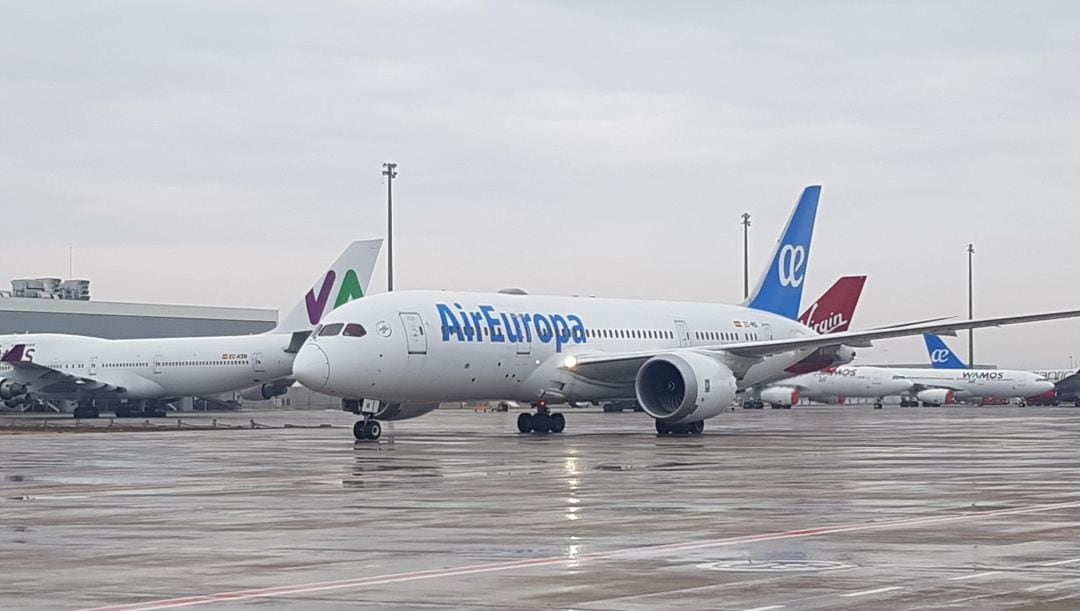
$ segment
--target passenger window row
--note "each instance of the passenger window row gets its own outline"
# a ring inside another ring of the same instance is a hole
[[[674,332],[666,330],[645,330],[623,329],[587,329],[586,336],[597,339],[674,339]]]
[[[741,339],[738,333],[730,332],[706,331],[696,331],[695,336],[696,340],[725,342],[730,341],[754,341],[758,340],[758,334],[748,332],[744,333]]]

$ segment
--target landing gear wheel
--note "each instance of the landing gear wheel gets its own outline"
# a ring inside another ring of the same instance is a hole
[[[129,408],[125,406],[119,406],[115,408],[115,418],[127,418],[131,416]]]
[[[355,438],[359,440],[366,440],[375,441],[379,439],[381,435],[381,424],[376,420],[361,420],[354,423],[353,430]]]
[[[689,424],[689,434],[699,435],[703,434],[705,426],[704,420]]]
[[[553,413],[550,418],[551,422],[550,429],[552,433],[561,433],[565,430],[566,423],[564,415],[560,413]]]
[[[364,431],[365,435],[368,440],[375,441],[379,439],[381,435],[381,424],[375,420],[367,420],[364,425]]]
[[[540,411],[532,416],[532,428],[534,432],[542,434],[550,432],[553,430],[552,426],[552,416],[546,412]]]
[[[660,420],[655,420],[655,425],[657,434],[661,436],[671,433],[671,426],[667,422]]]
[[[517,423],[517,427],[520,433],[524,434],[532,432],[533,426],[533,422],[532,415],[528,413],[522,413],[518,415]]]
[[[1022,400],[1018,402],[1018,407],[1023,408],[1027,406],[1026,402]]]
[[[878,410],[883,409],[883,406],[881,402],[875,402],[874,407],[875,410]]]

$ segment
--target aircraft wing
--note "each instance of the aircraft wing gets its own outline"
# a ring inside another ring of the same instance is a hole
[[[950,333],[960,330],[1011,325],[1060,319],[1080,317],[1080,309],[1047,313],[963,320],[945,320],[819,335],[810,335],[803,337],[707,346],[678,348],[620,353],[580,354],[567,357],[562,367],[587,378],[607,380],[614,378],[625,378],[631,369],[635,371],[641,364],[656,355],[676,351],[690,350],[716,356],[727,354],[753,361],[773,355],[796,350],[807,350],[840,345],[867,345],[876,340],[919,335],[926,333]]]
[[[123,391],[124,389],[95,379],[72,375],[25,359],[25,344],[17,344],[0,357],[0,361],[12,367],[21,381],[32,386],[32,392],[46,394],[65,394],[81,392],[106,393]]]

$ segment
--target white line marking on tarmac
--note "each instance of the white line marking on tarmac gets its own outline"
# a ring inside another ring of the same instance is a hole
[[[233,591],[98,607],[83,611],[145,611],[256,599],[325,591],[351,589],[448,577],[511,571],[571,563],[663,555],[671,552],[713,548],[787,539],[793,539],[832,534],[873,531],[968,522],[998,517],[1048,512],[1057,510],[1080,508],[1080,501],[1024,506],[1017,508],[927,516],[829,526],[796,530],[650,546],[584,554],[571,559],[564,556],[556,556],[505,562],[478,564],[410,572],[379,575],[353,579],[298,584]]]
[[[1028,588],[1024,591],[1033,592],[1049,589],[1054,589],[1058,587],[1079,583],[1080,583],[1080,578],[1075,578],[1066,580],[1039,585]]]
[[[768,606],[757,607],[749,609],[745,609],[744,611],[772,611],[785,608],[785,605],[772,605]]]
[[[993,575],[1000,574],[1001,571],[987,571],[985,572],[968,574],[955,577],[949,578],[950,581],[960,581],[980,578]]]
[[[1038,566],[1059,566],[1071,564],[1080,563],[1080,558],[1072,558],[1074,559],[1062,560],[1058,561],[1039,564]]]
[[[904,589],[900,586],[891,586],[889,587],[885,587],[874,589],[848,593],[841,595],[843,597],[859,597]]]

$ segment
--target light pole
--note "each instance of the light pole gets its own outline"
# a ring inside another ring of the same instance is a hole
[[[387,291],[392,293],[393,289],[393,218],[392,195],[392,185],[393,179],[397,177],[397,163],[391,162],[384,162],[382,165],[382,175],[387,177],[387,242],[388,264],[387,271],[388,275],[387,282]]]
[[[751,225],[751,216],[748,212],[742,214],[743,237],[744,255],[744,299],[748,299],[748,230]]]
[[[968,292],[969,320],[973,320],[973,257],[975,250],[972,243],[969,243],[967,250],[968,256]],[[974,329],[969,329],[969,366],[975,368],[974,351],[974,344],[973,339]]]

